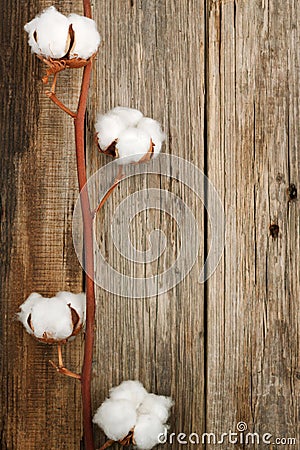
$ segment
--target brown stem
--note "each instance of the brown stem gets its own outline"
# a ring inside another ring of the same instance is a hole
[[[73,118],[77,117],[76,116],[76,113],[72,111],[66,106],[57,98],[55,93],[51,91],[46,91],[46,94],[50,100],[54,103],[61,109]]]
[[[51,360],[49,360],[49,362],[57,371],[58,372],[64,375],[68,376],[72,378],[79,379],[80,381],[81,377],[80,375],[73,372],[64,367],[62,355],[62,351],[61,346],[62,345],[58,344],[58,366]]]
[[[60,367],[55,364],[52,360],[49,360],[49,363],[55,368],[57,372],[69,377],[74,378],[80,380],[81,380],[81,375],[79,374],[77,374],[64,367]]]
[[[62,353],[62,349],[60,344],[58,344],[58,365],[59,367],[63,367],[64,366],[63,363]]]
[[[106,449],[115,443],[117,441],[115,441],[111,439],[111,440],[106,441],[98,450],[104,450]]]
[[[91,4],[90,0],[83,0],[83,4],[84,14],[86,17],[90,18],[92,17],[91,10]]]
[[[84,128],[84,123],[89,85],[92,66],[90,62],[84,69],[80,95],[76,118],[74,119],[75,131],[77,170],[83,221],[84,255],[85,282],[86,288],[86,329],[85,334],[84,357],[81,376],[83,415],[83,426],[85,450],[94,450],[94,446],[92,424],[91,401],[91,386],[92,360],[94,337],[95,309],[95,295],[93,273],[94,275],[93,236],[93,216],[91,211],[88,193],[86,185],[87,180],[86,171]]]
[[[93,213],[94,217],[103,206],[110,196],[115,188],[116,188],[124,176],[122,172],[122,165],[119,170],[119,172],[113,184],[109,189]]]
[[[86,324],[83,365],[80,378],[81,382],[83,417],[83,423],[84,445],[85,450],[95,450],[93,437],[91,403],[91,382],[95,316],[95,298],[94,275],[93,236],[93,224],[94,214],[91,210],[88,192],[86,185],[87,179],[86,171],[85,148],[85,117],[88,93],[92,66],[92,60],[91,60],[84,68],[80,95],[76,114],[71,111],[58,100],[53,90],[47,94],[52,101],[65,112],[74,118],[77,169],[83,224],[84,254],[85,284],[86,288]],[[90,0],[83,0],[84,16],[91,18],[91,7]],[[55,366],[53,362],[52,364],[60,372],[66,374],[67,369]],[[115,185],[109,192],[112,191]]]

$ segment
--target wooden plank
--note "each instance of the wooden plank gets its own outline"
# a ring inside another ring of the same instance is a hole
[[[7,1],[2,12],[2,59],[4,74],[1,79],[2,89],[1,113],[3,117],[1,135],[2,142],[1,189],[2,196],[1,205],[2,240],[3,244],[1,271],[1,310],[0,315],[2,323],[1,342],[1,375],[2,397],[1,449],[40,449],[51,450],[55,448],[78,449],[81,436],[80,387],[76,382],[59,376],[48,363],[49,358],[56,360],[56,348],[38,343],[31,338],[15,318],[19,306],[31,292],[36,291],[49,297],[60,290],[82,291],[81,271],[72,244],[71,225],[73,204],[77,196],[77,181],[76,177],[72,121],[64,116],[44,95],[45,88],[40,81],[42,74],[41,65],[31,53],[27,43],[27,37],[23,29],[24,24],[43,8],[49,6],[49,2],[15,2]],[[80,74],[75,72],[60,75],[59,92],[66,101],[78,93]],[[66,364],[74,370],[80,370],[82,354],[81,338],[77,338],[64,352]],[[75,8],[79,12],[80,2],[68,2],[65,13]]]
[[[227,241],[224,256],[218,269],[208,283],[207,406],[206,429],[219,434],[234,431],[239,420],[246,422],[249,430],[262,434],[269,433],[276,437],[298,437],[297,430],[299,402],[299,322],[299,204],[288,200],[287,191],[290,185],[299,183],[299,51],[299,23],[300,11],[298,2],[259,1],[253,2],[241,1],[209,1],[207,13],[208,23],[208,175],[219,191],[225,206],[227,226]],[[283,448],[279,445],[265,445],[261,443],[248,448]],[[279,232],[272,237],[269,228],[273,223],[279,226]],[[225,448],[236,448],[228,443]],[[294,444],[284,448],[295,448]]]
[[[204,305],[204,287],[197,282],[203,260],[203,207],[195,195],[178,182],[154,175],[149,177],[141,176],[124,181],[114,194],[98,217],[98,240],[104,239],[100,245],[109,262],[119,271],[141,277],[165,271],[173,262],[179,250],[180,239],[189,239],[180,234],[174,222],[166,214],[152,211],[141,214],[133,221],[131,235],[139,250],[145,250],[148,245],[147,239],[152,229],[159,228],[167,235],[167,251],[159,261],[146,266],[126,261],[115,251],[110,233],[110,221],[117,206],[132,193],[149,186],[169,190],[183,199],[191,208],[199,225],[200,245],[198,262],[194,269],[182,283],[165,294],[149,299],[131,299],[121,298],[98,289],[96,347],[94,373],[94,405],[96,409],[108,394],[108,389],[126,379],[139,379],[151,391],[172,396],[175,400],[174,413],[171,420],[171,431],[189,433],[196,430],[200,434],[204,429],[204,325],[203,321]],[[104,112],[116,105],[136,107],[144,113],[162,122],[167,134],[165,153],[181,156],[203,169],[204,157],[204,1],[147,1],[100,2],[95,9],[95,17],[99,24],[104,38],[104,44],[99,53],[92,88],[95,95],[90,105],[88,128],[92,131],[96,112]],[[89,157],[91,174],[109,160],[97,154],[91,142]],[[103,434],[98,430],[95,435],[98,443],[105,441]],[[129,239],[125,229],[123,239]],[[179,448],[177,443],[171,447]]]

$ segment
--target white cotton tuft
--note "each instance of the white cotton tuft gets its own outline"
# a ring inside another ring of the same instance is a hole
[[[136,425],[134,429],[134,439],[137,447],[141,450],[149,450],[161,442],[159,438],[161,434],[165,433],[165,425],[161,422],[157,416],[148,414],[143,414],[138,417]]]
[[[68,50],[70,42],[69,28],[70,24],[67,18],[62,14],[58,12],[54,6],[51,6],[44,11],[30,22],[26,24],[24,28],[29,34],[29,43],[32,47],[32,51],[45,57],[58,58],[64,57]],[[36,46],[34,43],[36,40]]]
[[[26,330],[29,334],[33,334],[33,330],[29,327],[28,319],[32,311],[32,309],[37,299],[41,299],[43,298],[40,294],[36,293],[32,293],[20,307],[21,312],[17,313],[18,318],[24,326]]]
[[[35,33],[38,21],[39,21],[39,17],[37,17],[33,19],[23,27],[28,34],[28,44],[30,45],[32,52],[32,53],[41,54],[41,51],[39,47],[35,38]]]
[[[17,315],[29,334],[33,335],[37,338],[48,342],[65,340],[76,335],[80,330],[84,324],[85,320],[85,309],[86,297],[84,293],[78,294],[74,294],[70,292],[59,292],[55,297],[49,298],[45,298],[36,293],[32,293],[20,307],[20,311]]]
[[[141,119],[142,119],[143,115],[139,110],[133,108],[118,106],[114,108],[108,113],[116,114],[123,122],[126,127],[132,127],[136,126]]]
[[[124,130],[119,136],[116,146],[118,153],[120,159],[117,160],[119,164],[126,164],[135,162],[139,162],[143,157],[150,150],[151,140],[150,135],[144,131],[133,127],[131,127]],[[124,158],[124,160],[121,159]]]
[[[142,130],[148,133],[151,137],[154,147],[153,157],[155,157],[160,153],[162,145],[166,137],[165,133],[162,131],[161,126],[157,121],[151,118],[145,117],[138,122],[137,127],[137,128]]]
[[[118,138],[120,134],[126,127],[126,126],[120,117],[115,114],[110,113],[98,116],[95,126],[96,131],[98,134],[98,140],[101,150],[105,150]]]
[[[51,298],[45,298],[40,302],[33,306],[31,316],[31,322],[34,334],[37,338],[47,337],[48,339],[63,340],[69,337],[73,331],[73,327],[71,311],[67,304],[60,299],[55,297]]]
[[[110,398],[118,400],[123,399],[131,402],[134,407],[138,408],[143,401],[147,393],[146,389],[145,389],[140,381],[128,380],[122,382],[119,386],[115,387],[110,390]]]
[[[56,297],[65,301],[67,305],[70,305],[77,313],[79,317],[79,321],[78,325],[82,325],[85,321],[86,301],[86,294],[84,293],[80,293],[76,294],[69,292],[65,291],[61,291],[56,294]]]
[[[135,425],[137,418],[136,409],[130,401],[123,399],[106,399],[98,409],[95,414],[93,420],[104,432],[108,438],[117,441],[125,437]]]
[[[80,58],[87,59],[91,57],[97,50],[101,40],[100,35],[97,29],[95,21],[89,18],[75,14],[70,14],[68,18],[74,32],[74,44],[70,51],[70,59],[75,58]]]
[[[172,407],[173,403],[172,399],[169,397],[161,396],[151,393],[146,395],[143,401],[138,410],[138,414],[145,414],[156,415],[162,423],[167,422],[169,415],[170,408]]]

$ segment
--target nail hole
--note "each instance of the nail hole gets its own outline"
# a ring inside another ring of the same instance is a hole
[[[293,201],[297,199],[297,189],[295,184],[290,184],[287,191],[288,195],[289,201]]]
[[[273,239],[277,239],[279,234],[279,226],[276,224],[271,224],[269,228],[270,232],[270,236],[271,235]]]
[[[298,380],[300,380],[300,373],[298,370],[295,374],[295,378]]]

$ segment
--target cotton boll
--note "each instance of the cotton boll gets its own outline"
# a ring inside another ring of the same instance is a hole
[[[99,115],[96,122],[95,127],[96,131],[98,134],[98,140],[101,150],[105,150],[118,138],[120,134],[126,127],[125,123],[123,121],[118,115],[109,113],[105,115]]]
[[[104,432],[108,438],[117,441],[124,438],[136,424],[137,417],[135,408],[130,401],[123,399],[107,399],[98,409],[95,414],[93,420]]]
[[[37,293],[32,293],[20,307],[21,311],[17,314],[18,318],[24,326],[26,330],[29,334],[33,334],[33,331],[29,325],[29,317],[32,311],[33,306],[35,305],[37,300],[42,299],[41,295]]]
[[[70,292],[62,291],[62,292],[57,292],[56,297],[65,301],[67,305],[70,305],[77,313],[79,317],[79,323],[78,323],[76,328],[77,328],[85,322],[86,299],[86,297],[85,293],[83,293],[75,294]]]
[[[119,386],[115,387],[110,390],[110,397],[115,400],[123,399],[131,402],[134,407],[136,408],[140,405],[147,394],[147,391],[139,381],[129,380],[122,382]]]
[[[161,422],[157,416],[148,414],[143,414],[138,417],[136,425],[134,429],[134,439],[137,447],[142,450],[149,450],[159,443],[160,443],[159,438],[160,435],[165,432],[165,425]]]
[[[143,115],[139,110],[131,108],[118,106],[114,108],[109,112],[118,115],[127,127],[132,127],[136,126],[143,116]]]
[[[32,308],[31,317],[31,323],[34,333],[37,338],[53,339],[58,341],[66,339],[72,335],[73,329],[72,317],[71,310],[67,304],[59,298],[54,297],[52,298],[44,298],[34,304]]]
[[[24,26],[24,30],[28,33],[28,44],[30,45],[32,53],[41,54],[41,51],[39,47],[35,38],[35,33],[38,21],[40,20],[38,19],[40,18],[36,17]]]
[[[130,127],[120,133],[116,146],[118,153],[120,159],[118,160],[119,164],[127,164],[135,162],[139,162],[143,157],[150,149],[151,144],[151,140],[150,135],[146,132],[142,130],[132,127]]]
[[[46,57],[57,58],[63,57],[67,53],[70,42],[69,27],[70,25],[67,17],[57,11],[55,7],[51,6],[44,11],[41,15],[37,17],[23,27],[29,34],[29,43],[32,47],[33,51]],[[36,40],[36,45],[34,44],[33,40]]]
[[[161,126],[158,122],[152,119],[153,118],[144,117],[138,122],[137,127],[137,128],[142,130],[148,133],[151,137],[152,141],[154,145],[154,152],[153,157],[155,157],[160,153],[162,144],[166,137],[165,133],[162,131]]]
[[[70,51],[70,58],[80,58],[87,59],[91,57],[97,50],[101,40],[100,35],[97,30],[95,21],[89,18],[75,14],[71,14],[68,18],[74,32],[74,44]]]
[[[166,422],[169,416],[169,411],[173,403],[172,398],[168,397],[156,395],[151,393],[146,395],[143,401],[138,410],[138,414],[146,414],[155,415],[159,418],[162,423]]]

